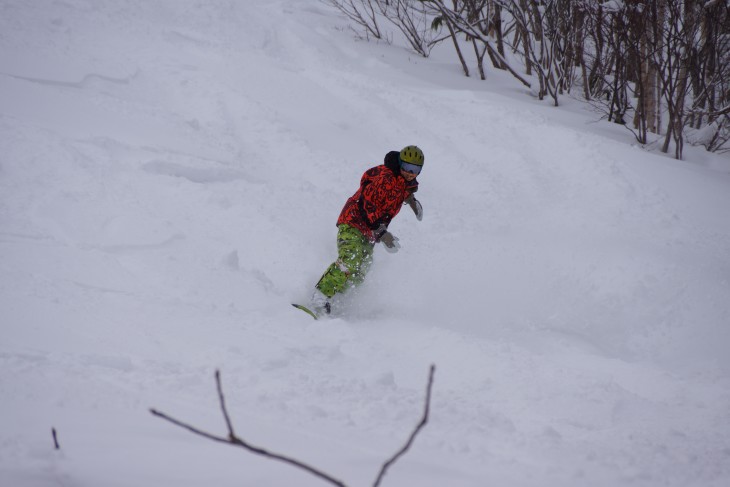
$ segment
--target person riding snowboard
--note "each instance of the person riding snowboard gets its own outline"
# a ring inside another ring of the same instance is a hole
[[[309,308],[319,317],[330,313],[332,297],[362,282],[372,262],[374,243],[382,243],[387,251],[394,253],[400,248],[399,239],[388,231],[388,226],[404,204],[408,204],[414,212],[418,220],[422,220],[423,210],[420,202],[413,196],[418,188],[417,175],[421,172],[424,162],[424,155],[421,149],[413,145],[408,145],[400,151],[390,151],[385,155],[384,164],[368,169],[362,176],[359,188],[353,196],[348,199],[341,212],[337,221],[338,232],[337,237],[338,258],[326,270],[316,285]]]

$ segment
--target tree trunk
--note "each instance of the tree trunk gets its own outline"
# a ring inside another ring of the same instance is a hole
[[[475,38],[472,38],[472,42],[475,54],[477,61],[478,70],[480,75],[480,80],[486,80],[486,77],[483,64],[483,59],[485,54],[486,48],[480,52],[480,51]]]
[[[505,54],[502,27],[502,22],[501,13],[502,7],[495,3],[494,8],[493,22],[492,23],[496,39],[496,48],[498,53],[504,58]],[[504,69],[504,67],[500,67],[500,69]]]
[[[448,18],[444,18],[444,22],[446,25],[451,37],[456,51],[465,75],[466,77],[470,77],[468,66],[465,60],[459,45],[457,36],[451,23]]]
[[[645,114],[646,128],[649,132],[658,133],[656,114],[657,113],[656,70],[650,54],[650,42],[647,36],[651,34],[645,30],[641,43],[641,73],[642,95],[642,112]]]

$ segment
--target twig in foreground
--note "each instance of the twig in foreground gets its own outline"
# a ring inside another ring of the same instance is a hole
[[[431,364],[430,368],[425,401],[424,412],[421,421],[419,422],[406,443],[394,456],[384,463],[372,487],[378,487],[381,481],[385,475],[388,468],[396,462],[411,446],[420,430],[425,426],[428,420],[432,387],[433,383],[433,378],[435,370],[435,366]]]
[[[226,407],[220,376],[220,372],[216,370],[215,377],[220,407],[225,420],[228,431],[227,437],[209,433],[154,409],[150,409],[151,414],[198,435],[213,441],[241,447],[255,454],[286,463],[306,471],[313,475],[338,487],[347,487],[343,482],[311,466],[290,457],[270,452],[262,448],[251,445],[236,435]],[[411,446],[420,430],[426,425],[428,419],[435,366],[431,364],[430,369],[425,402],[424,412],[421,420],[417,425],[404,446],[392,457],[383,464],[373,487],[378,487],[389,467],[393,465]]]
[[[220,405],[228,430],[228,437],[224,437],[209,433],[176,419],[154,409],[149,410],[154,415],[198,435],[217,442],[225,443],[243,448],[255,454],[286,463],[304,470],[338,487],[346,487],[344,483],[321,471],[302,462],[292,458],[265,450],[265,449],[251,445],[235,435],[226,407],[221,385],[220,373],[217,369],[215,374]]]
[[[60,450],[60,446],[58,441],[56,429],[52,427],[52,435],[54,443],[54,446],[56,450]]]

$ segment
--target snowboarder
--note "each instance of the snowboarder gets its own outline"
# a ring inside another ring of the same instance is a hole
[[[399,239],[388,231],[388,226],[404,204],[408,204],[415,214],[418,220],[422,220],[423,210],[420,202],[413,196],[418,188],[417,176],[424,165],[424,154],[418,146],[410,145],[399,151],[390,151],[385,155],[384,164],[368,169],[362,176],[359,188],[353,196],[348,199],[341,212],[337,221],[338,232],[337,237],[338,259],[329,266],[316,285],[310,304],[310,309],[317,318],[330,313],[332,297],[362,282],[372,262],[374,243],[382,243],[387,251],[394,253],[400,248]]]

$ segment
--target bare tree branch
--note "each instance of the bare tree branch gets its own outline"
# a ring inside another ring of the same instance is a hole
[[[201,430],[195,427],[167,415],[151,407],[150,413],[173,424],[189,431],[193,433],[211,440],[222,443],[233,444],[233,442],[228,438],[214,435],[210,433]]]
[[[432,39],[433,35],[431,31],[427,13],[421,2],[414,0],[372,0],[377,4],[383,16],[399,29],[402,33],[415,52],[425,58],[429,56],[432,48],[435,44]]]
[[[226,405],[221,383],[220,372],[216,370],[215,377],[220,407],[228,430],[228,437],[210,433],[172,417],[155,409],[150,409],[150,413],[175,425],[210,440],[243,448],[255,454],[286,463],[303,470],[333,485],[340,487],[347,487],[343,482],[318,469],[293,458],[270,452],[262,448],[251,445],[236,435]],[[411,446],[419,432],[427,424],[430,407],[430,402],[435,366],[431,364],[430,369],[423,417],[414,430],[406,443],[396,454],[383,464],[373,487],[378,487],[388,468],[394,464]]]
[[[726,115],[730,114],[730,105],[727,106],[718,110],[714,112],[710,113],[710,115],[715,116],[719,116]]]
[[[295,459],[279,454],[270,452],[262,448],[251,445],[235,435],[226,407],[221,385],[220,377],[220,373],[217,369],[215,374],[220,404],[228,429],[228,438],[209,433],[171,417],[154,409],[149,409],[152,414],[198,435],[217,442],[225,443],[243,448],[255,454],[286,463],[306,471],[338,487],[345,487],[344,483],[325,473],[320,470]]]
[[[371,36],[377,39],[385,39],[378,24],[376,13],[372,4],[372,0],[322,0],[336,8],[348,18],[363,29],[366,39]],[[359,3],[359,7],[355,3]],[[356,33],[358,32],[353,28]]]
[[[215,376],[216,384],[221,408],[228,429],[229,435],[229,439],[233,441],[236,438],[231,421],[225,405],[225,401],[222,389],[220,375],[220,371],[216,369]]]
[[[396,454],[384,463],[372,487],[378,487],[381,481],[385,475],[388,468],[396,462],[411,446],[420,430],[427,424],[429,414],[431,394],[435,366],[431,364],[430,368],[425,401],[424,412],[421,421],[419,422],[406,443]]]
[[[459,31],[480,40],[495,59],[517,79],[526,87],[531,88],[530,82],[513,68],[507,60],[499,53],[498,49],[493,46],[493,41],[472,23],[465,19],[457,12],[447,7],[442,0],[421,0],[425,3],[428,3],[434,8]]]

